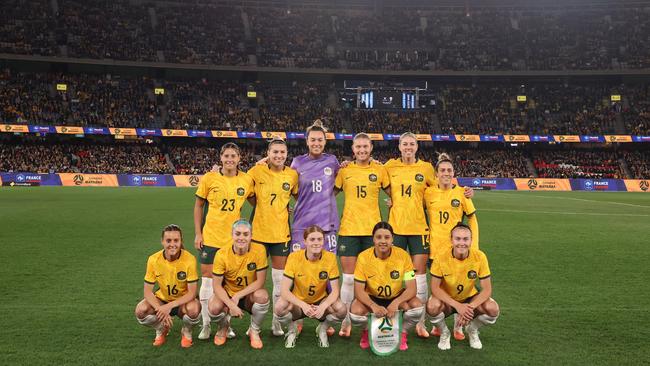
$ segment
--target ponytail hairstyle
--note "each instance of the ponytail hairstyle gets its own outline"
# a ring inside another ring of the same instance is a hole
[[[311,126],[307,128],[306,133],[306,137],[308,137],[311,132],[322,132],[326,137],[327,133],[327,128],[324,127],[323,123],[320,119],[316,119]]]
[[[403,139],[408,137],[413,138],[416,142],[417,143],[417,137],[414,133],[410,132],[406,132],[401,135],[400,134],[399,141],[400,145]]]
[[[278,136],[274,136],[270,141],[269,139],[267,150],[270,150],[272,146],[278,144],[287,145],[285,140],[282,138]]]
[[[437,170],[440,164],[445,162],[451,164],[453,168],[453,163],[450,157],[447,153],[441,153],[438,155],[438,159],[435,165],[436,170]]]

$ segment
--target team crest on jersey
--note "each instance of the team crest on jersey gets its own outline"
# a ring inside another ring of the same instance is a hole
[[[319,274],[319,279],[324,280],[328,278],[328,273],[325,271],[321,271]]]
[[[452,207],[459,207],[460,205],[460,201],[457,199],[452,199],[451,204]]]
[[[424,176],[421,174],[419,173],[415,175],[415,180],[418,182],[423,182],[424,180]]]
[[[293,243],[292,246],[292,250],[293,252],[297,252],[297,251],[301,250],[301,244],[299,243]]]
[[[284,182],[282,185],[282,189],[285,191],[289,191],[290,189],[290,184],[288,182]]]
[[[332,174],[332,169],[329,167],[325,167],[323,171],[326,176],[331,176]]]
[[[247,269],[250,271],[253,271],[257,269],[256,263],[250,263],[247,265]]]
[[[378,178],[377,179],[377,175],[373,174],[370,174],[369,177],[369,181],[372,182],[376,182]]]
[[[182,271],[181,271],[177,273],[177,279],[182,281],[186,279],[186,272]]]
[[[390,272],[390,277],[393,279],[397,279],[401,276],[400,275],[399,271],[395,270]]]
[[[477,274],[476,271],[472,270],[470,270],[469,272],[468,270],[467,277],[470,279],[475,279],[477,278]]]
[[[240,187],[237,190],[237,195],[242,196],[244,196],[245,192],[244,188]]]

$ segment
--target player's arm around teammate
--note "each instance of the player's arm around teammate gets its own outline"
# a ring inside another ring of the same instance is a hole
[[[345,200],[337,244],[337,254],[340,260],[342,271],[341,299],[348,309],[354,299],[354,271],[358,254],[373,246],[372,231],[375,224],[381,221],[381,215],[379,205],[380,189],[388,190],[390,183],[386,171],[382,165],[372,160],[371,155],[373,147],[370,137],[364,133],[359,133],[353,137],[352,150],[355,158],[354,162],[348,162],[345,167],[340,169],[336,177],[335,188],[344,192]],[[349,317],[345,317],[339,335],[345,337],[350,337],[351,327]]]
[[[453,313],[458,313],[460,325],[466,325],[470,346],[475,349],[482,349],[482,344],[478,336],[478,330],[481,326],[494,324],[499,314],[499,306],[491,297],[492,293],[491,274],[486,255],[479,250],[471,247],[471,229],[467,225],[459,223],[451,231],[452,248],[445,254],[441,252],[433,261],[430,272],[431,276],[431,290],[432,294],[427,303],[427,313],[434,325],[440,329],[441,336],[437,347],[443,350],[450,349],[450,333],[443,319]],[[476,282],[480,282],[481,292],[476,289]]]
[[[242,219],[235,222],[232,227],[233,244],[231,248],[225,248],[219,251],[215,257],[213,272],[213,287],[215,296],[209,300],[209,314],[219,327],[214,338],[215,345],[220,346],[226,342],[230,316],[242,318],[244,310],[251,314],[251,322],[247,334],[252,348],[261,349],[263,344],[259,335],[263,319],[269,308],[269,294],[263,286],[266,279],[267,261],[266,252],[263,246],[255,243],[251,243],[251,225],[246,220]]]
[[[231,225],[240,218],[242,208],[247,198],[253,194],[253,181],[249,175],[238,170],[240,159],[240,150],[236,144],[229,142],[222,146],[220,152],[221,167],[215,172],[209,172],[202,177],[196,192],[196,197],[193,215],[194,220],[195,236],[194,246],[198,250],[202,278],[199,292],[199,296],[202,306],[202,315],[203,325],[198,339],[210,339],[210,317],[208,311],[208,301],[213,296],[212,275],[212,269],[215,255],[220,248],[230,248],[232,244]],[[234,336],[233,332],[228,336]]]
[[[360,346],[364,349],[369,347],[367,324],[367,315],[371,312],[378,316],[393,316],[396,310],[404,310],[404,325],[401,337],[400,350],[408,350],[407,339],[407,332],[414,327],[424,313],[423,303],[416,296],[415,276],[412,262],[408,254],[402,249],[393,245],[393,230],[390,224],[383,222],[378,222],[373,229],[373,237],[374,247],[366,250],[359,255],[354,273],[355,283],[355,299],[351,305],[350,316],[352,323],[362,327]]]
[[[183,249],[181,229],[175,225],[168,225],[163,230],[161,239],[163,250],[151,255],[148,260],[144,288],[144,299],[136,306],[135,313],[137,319],[140,324],[156,329],[156,335],[153,345],[160,346],[165,343],[167,334],[173,323],[172,317],[175,315],[182,319],[183,325],[181,332],[181,346],[187,348],[192,346],[192,327],[200,322],[201,303],[196,299],[198,278],[196,270],[196,260],[193,255]],[[154,286],[157,282],[159,288],[154,294]]]
[[[274,306],[274,311],[281,323],[288,328],[284,347],[293,348],[298,334],[296,325],[296,321],[305,317],[316,319],[322,322],[316,329],[320,347],[329,347],[329,343],[327,331],[331,323],[339,323],[347,315],[347,310],[344,304],[339,300],[339,288],[338,283],[339,273],[335,255],[330,252],[323,250],[324,238],[324,231],[319,226],[311,226],[304,231],[305,249],[292,253],[289,257],[285,268],[281,291],[281,297]]]

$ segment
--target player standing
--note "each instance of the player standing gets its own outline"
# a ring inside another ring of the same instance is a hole
[[[148,257],[146,273],[144,280],[144,299],[136,306],[135,313],[137,319],[140,324],[154,328],[157,332],[153,345],[160,346],[165,343],[167,334],[173,323],[172,317],[176,315],[182,319],[183,325],[181,332],[181,347],[186,348],[192,347],[192,327],[200,322],[201,305],[196,299],[198,277],[196,269],[196,259],[192,254],[183,249],[181,229],[175,225],[168,225],[163,229],[161,242],[164,249]],[[154,292],[154,287],[157,282],[158,290]]]
[[[358,257],[354,274],[355,284],[355,299],[351,305],[350,316],[353,324],[363,327],[360,343],[361,348],[366,350],[369,346],[368,333],[366,326],[368,321],[367,316],[370,311],[379,317],[387,315],[391,318],[397,310],[404,310],[404,325],[399,349],[403,351],[408,349],[407,338],[408,330],[415,326],[424,313],[423,303],[416,296],[416,292],[414,267],[410,257],[406,251],[393,245],[393,228],[386,222],[378,222],[373,229],[373,237],[374,247],[363,251]]]
[[[343,275],[341,291],[341,299],[349,310],[351,304],[354,299],[354,271],[358,254],[373,246],[372,231],[375,224],[381,221],[381,215],[379,205],[380,190],[388,188],[390,183],[387,172],[381,164],[371,160],[372,142],[369,136],[364,133],[359,133],[353,138],[352,149],[355,160],[339,170],[335,184],[335,189],[344,191],[345,199],[337,246],[337,254],[340,259]],[[349,337],[351,329],[350,318],[346,317],[339,332],[340,336]]]
[[[478,335],[478,330],[481,326],[494,324],[499,315],[499,306],[491,297],[492,291],[491,274],[486,255],[481,251],[472,246],[472,232],[469,226],[459,223],[452,229],[451,234],[452,247],[446,253],[442,252],[435,258],[430,269],[431,279],[431,296],[427,303],[427,313],[435,327],[440,329],[441,333],[438,348],[442,350],[450,349],[450,333],[444,319],[452,313],[457,313],[460,319],[458,320],[461,325],[466,325],[470,347],[481,350],[482,344]],[[477,282],[480,283],[481,292],[476,289]]]
[[[281,288],[282,296],[275,305],[274,310],[283,325],[288,327],[285,343],[285,348],[294,348],[298,332],[295,321],[307,317],[322,321],[316,329],[320,347],[329,347],[327,330],[330,324],[340,322],[346,315],[347,311],[345,306],[339,299],[339,288],[338,284],[339,272],[336,257],[333,253],[323,250],[324,238],[324,231],[319,226],[312,226],[303,231],[305,249],[291,253],[287,261]]]
[[[214,344],[221,347],[226,341],[229,325],[229,316],[242,318],[244,309],[252,315],[249,330],[245,333],[249,336],[251,348],[261,349],[263,344],[259,335],[261,325],[269,307],[269,297],[264,285],[266,278],[266,271],[268,266],[266,251],[263,245],[251,242],[251,224],[247,221],[241,218],[232,225],[232,234],[233,243],[231,247],[217,252],[214,262],[213,271],[213,284],[214,294],[209,303],[209,314],[219,326],[214,338]]]
[[[238,165],[240,161],[240,150],[236,144],[230,142],[223,145],[220,151],[221,167],[215,172],[206,173],[202,178],[196,192],[196,199],[194,208],[195,248],[200,251],[201,274],[202,280],[199,295],[202,306],[202,313],[203,325],[198,339],[208,339],[210,335],[210,318],[208,310],[208,302],[213,293],[212,278],[212,267],[215,255],[220,248],[229,248],[232,244],[231,225],[240,218],[242,207],[247,198],[253,194],[253,181],[249,175],[239,170]],[[203,211],[207,201],[207,212]]]

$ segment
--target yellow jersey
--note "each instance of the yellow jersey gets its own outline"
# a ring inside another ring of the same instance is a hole
[[[240,218],[241,214],[241,209],[247,198],[253,195],[254,190],[253,181],[249,175],[241,171],[234,177],[229,177],[225,176],[220,172],[209,172],[202,177],[196,192],[196,196],[207,201],[207,212],[204,218],[204,224],[202,232],[204,244],[210,247],[219,248],[231,247],[232,243],[231,225]]]
[[[339,170],[335,183],[335,187],[344,191],[345,199],[339,235],[348,236],[372,236],[372,230],[377,223],[381,221],[381,215],[379,205],[380,190],[389,186],[390,184],[386,170],[381,164],[373,161],[367,166],[360,166],[353,162],[346,167]]]
[[[257,278],[257,272],[266,270],[268,266],[266,251],[265,247],[261,244],[251,243],[248,252],[242,255],[235,254],[233,247],[220,249],[215,256],[213,268],[213,276],[223,277],[223,283],[222,285],[230,297],[254,282]]]
[[[453,255],[452,247],[445,253],[440,253],[432,262],[430,273],[433,276],[441,279],[441,288],[455,300],[461,302],[477,294],[476,284],[480,280],[488,278],[491,274],[486,255],[482,251],[471,249],[468,257],[463,260],[456,259]]]
[[[354,275],[354,280],[365,284],[365,289],[368,294],[375,297],[385,299],[392,299],[398,296],[405,289],[404,282],[415,279],[414,267],[411,258],[408,253],[399,247],[393,246],[389,257],[385,259],[380,259],[375,254],[374,247],[365,250],[359,254],[355,268]]]
[[[468,216],[475,213],[476,210],[471,199],[466,198],[464,194],[464,188],[454,185],[451,189],[443,190],[436,185],[426,188],[424,195],[424,200],[429,222],[430,232],[429,241],[431,245],[431,257],[439,251],[446,251],[451,245],[451,229],[458,223],[463,221],[463,215]]]
[[[336,255],[325,250],[321,251],[321,258],[315,261],[310,261],[307,257],[306,249],[304,249],[291,253],[288,257],[284,271],[284,276],[293,280],[293,287],[291,291],[296,297],[309,304],[314,304],[322,300],[328,295],[327,288],[328,282],[339,278],[339,271],[336,259]]]
[[[147,266],[144,281],[150,284],[158,284],[159,289],[155,292],[155,296],[161,300],[167,302],[173,301],[181,297],[187,293],[187,284],[198,281],[196,258],[193,255],[185,250],[181,250],[180,257],[174,261],[170,261],[165,258],[164,250],[160,250],[149,257],[147,261]]]
[[[285,166],[282,172],[273,172],[268,165],[257,165],[249,170],[248,173],[255,183],[254,190],[256,198],[256,204],[253,211],[252,228],[252,239],[258,242],[267,243],[285,243],[290,240],[289,214],[288,207],[292,193],[297,194],[298,182],[298,173],[293,169]]]
[[[394,230],[395,234],[402,235],[428,235],[428,228],[424,211],[423,197],[425,189],[429,186],[434,186],[438,183],[433,166],[429,163],[418,159],[415,163],[406,165],[399,159],[391,159],[384,165],[389,175],[391,190],[391,194],[392,206],[389,213],[389,222]]]

